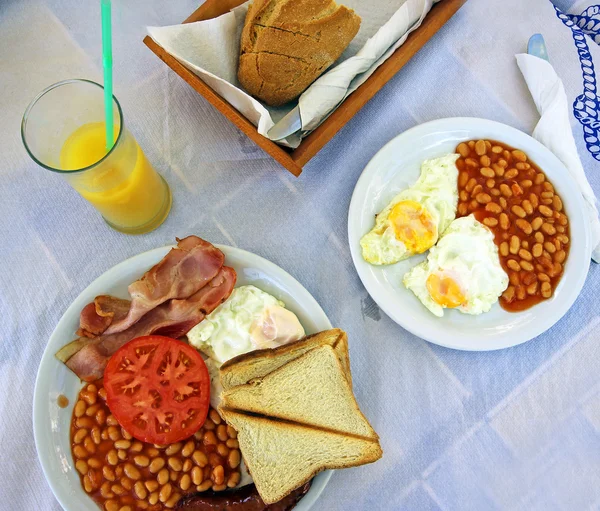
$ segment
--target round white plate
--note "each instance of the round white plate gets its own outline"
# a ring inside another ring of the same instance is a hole
[[[545,332],[566,313],[580,293],[588,271],[590,258],[590,230],[581,194],[564,165],[546,147],[519,130],[493,121],[471,118],[450,118],[429,122],[406,131],[385,145],[368,164],[357,183],[350,204],[348,225],[351,254],[358,273],[366,289],[381,309],[397,323],[412,333],[430,342],[454,349],[480,351],[505,348],[525,342]],[[445,310],[444,318],[437,318],[426,309],[411,291],[403,287],[402,278],[408,270],[425,259],[426,253],[390,266],[376,267],[364,261],[361,254],[360,238],[373,228],[375,215],[383,209],[397,193],[413,184],[419,176],[421,162],[453,152],[460,142],[472,139],[493,139],[523,150],[545,173],[563,199],[564,206],[570,221],[571,247],[564,274],[553,298],[520,313],[508,313],[496,303],[490,312],[477,316],[466,315],[454,310]]]
[[[113,267],[88,286],[69,307],[59,322],[48,342],[39,367],[35,389],[33,409],[34,434],[38,455],[47,480],[55,496],[66,511],[99,511],[98,505],[83,491],[70,451],[70,420],[81,384],[80,380],[63,364],[53,356],[59,349],[74,338],[82,308],[99,294],[109,294],[121,297],[128,297],[127,286],[139,278],[150,268],[161,260],[172,247],[163,247],[137,255]],[[323,310],[306,289],[290,275],[274,264],[258,256],[236,248],[216,245],[226,254],[225,264],[234,268],[237,273],[237,286],[252,284],[282,300],[288,309],[296,314],[308,334],[330,329],[331,325]],[[315,477],[311,488],[297,506],[297,511],[308,511],[318,498],[331,476],[332,471],[325,471]],[[62,394],[69,398],[69,406],[63,409],[57,406],[57,397]]]

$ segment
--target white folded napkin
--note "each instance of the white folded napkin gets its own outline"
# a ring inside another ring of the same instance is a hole
[[[517,63],[524,77],[541,118],[533,132],[532,136],[543,144],[555,154],[563,163],[579,186],[588,212],[592,234],[592,258],[596,263],[600,262],[600,221],[598,217],[597,200],[586,176],[578,154],[569,119],[567,97],[563,84],[551,64],[544,60],[528,54],[516,54]]]

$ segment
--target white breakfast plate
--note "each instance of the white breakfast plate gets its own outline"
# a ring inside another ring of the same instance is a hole
[[[39,458],[47,480],[55,496],[66,511],[98,511],[99,507],[94,502],[83,490],[71,456],[69,427],[74,404],[81,386],[80,380],[63,364],[56,359],[54,354],[75,337],[81,309],[98,295],[109,294],[126,298],[128,285],[161,260],[172,247],[162,247],[135,256],[115,266],[99,277],[82,292],[66,311],[51,336],[39,366],[34,395],[33,416],[35,442]],[[290,310],[296,314],[308,334],[314,333],[331,328],[331,324],[321,307],[305,288],[284,270],[261,257],[237,248],[216,245],[226,254],[225,264],[234,268],[237,273],[237,286],[252,284],[282,300]],[[308,511],[321,493],[332,475],[332,471],[325,471],[315,477],[311,488],[295,508],[299,511]],[[60,394],[68,397],[69,405],[63,409],[56,404]]]
[[[493,121],[473,118],[448,118],[425,123],[402,133],[383,147],[368,164],[357,183],[350,204],[348,226],[350,249],[356,269],[367,291],[383,311],[398,324],[419,337],[435,344],[460,350],[483,351],[510,347],[527,341],[545,332],[567,312],[581,291],[588,271],[590,259],[590,230],[581,194],[564,165],[543,145],[519,130]],[[408,270],[425,259],[425,254],[385,267],[374,266],[364,261],[361,254],[360,239],[373,227],[375,215],[383,209],[395,195],[415,182],[419,175],[421,162],[453,152],[460,142],[472,139],[493,139],[523,150],[545,173],[563,199],[564,206],[570,221],[571,247],[564,274],[552,298],[524,312],[508,313],[496,303],[490,312],[477,316],[466,315],[454,310],[446,310],[443,318],[438,318],[429,312],[414,295],[403,286],[402,278]]]

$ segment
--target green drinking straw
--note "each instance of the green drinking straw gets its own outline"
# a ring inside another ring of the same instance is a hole
[[[104,94],[105,120],[106,142],[106,148],[108,152],[114,144],[113,121],[113,103],[112,99],[113,95],[112,70],[112,45],[111,22],[111,0],[101,0],[102,41],[103,47]]]

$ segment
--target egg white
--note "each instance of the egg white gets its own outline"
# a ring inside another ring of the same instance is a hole
[[[455,163],[459,156],[458,154],[449,154],[436,159],[427,160],[422,163],[420,176],[414,185],[395,196],[391,202],[377,215],[374,228],[362,238],[360,242],[362,249],[363,258],[368,262],[375,265],[386,265],[393,264],[425,251],[437,242],[440,233],[444,232],[451,222],[455,219],[458,200],[458,189],[457,185],[458,171]],[[415,252],[396,236],[396,232],[389,218],[391,213],[395,206],[404,201],[411,201],[420,205],[430,216],[433,222],[435,231],[430,244],[426,244],[420,252]]]

